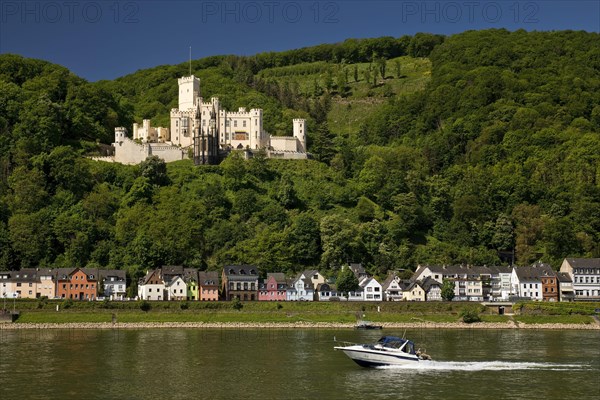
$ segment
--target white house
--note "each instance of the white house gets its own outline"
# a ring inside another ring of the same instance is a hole
[[[166,300],[170,300],[181,301],[187,299],[187,285],[182,276],[177,275],[173,277],[169,282],[165,282],[165,288],[167,295]]]
[[[400,278],[395,274],[390,274],[386,279],[382,285],[383,296],[385,301],[401,301],[403,298],[403,291],[404,289]]]
[[[143,300],[166,300],[167,295],[165,293],[165,283],[163,279],[161,269],[156,269],[148,272],[141,280],[138,285],[138,297]]]
[[[571,277],[575,296],[575,299],[583,299],[592,301],[596,301],[600,300],[600,258],[566,258],[561,265],[560,272],[567,273]]]
[[[339,299],[336,287],[327,283],[322,283],[317,286],[317,293],[318,301],[330,301],[331,298]]]
[[[543,296],[542,281],[540,277],[540,270],[534,267],[514,267],[512,273],[511,280],[513,289],[511,290],[520,298],[538,301],[543,301]]]
[[[125,271],[121,270],[100,270],[99,275],[100,279],[99,280],[103,286],[104,296],[112,300],[123,300],[126,295],[126,275]]]
[[[315,286],[311,280],[312,274],[307,274],[305,270],[305,272],[299,274],[291,283],[286,291],[286,297],[287,301],[313,301],[315,296]]]
[[[359,284],[362,290],[364,298],[362,299],[365,301],[383,301],[383,293],[382,286],[377,280],[372,277],[364,277]]]
[[[426,301],[442,301],[441,290],[442,285],[437,281],[431,277],[427,277],[424,281],[420,283],[421,286],[425,292]]]
[[[513,268],[509,266],[491,266],[489,268],[491,272],[491,295],[492,299],[497,300],[504,301],[508,301],[512,288],[511,283],[511,279]]]

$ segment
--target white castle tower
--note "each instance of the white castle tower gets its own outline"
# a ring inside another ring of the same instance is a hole
[[[115,138],[114,143],[122,143],[125,139],[127,136],[127,129],[124,127],[115,127]]]
[[[169,134],[169,138],[172,144],[178,146],[185,148],[193,145],[193,138],[194,132],[199,126],[200,121],[195,118],[201,104],[200,91],[200,80],[193,75],[185,77],[178,78],[179,95],[178,96],[178,109],[172,109],[170,113],[171,123]]]
[[[306,119],[293,119],[293,135],[298,141],[298,147],[297,151],[301,153],[306,152]]]
[[[200,95],[200,80],[192,74],[191,76],[179,78],[178,80],[179,90],[179,103],[178,107],[180,111],[187,110],[196,107],[196,101]]]

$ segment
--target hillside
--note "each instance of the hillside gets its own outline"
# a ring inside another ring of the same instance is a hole
[[[218,166],[197,168],[185,161],[166,165],[154,159],[135,167],[91,162],[80,155],[94,149],[96,141],[110,143],[114,126],[129,126],[145,117],[163,125],[176,100],[176,78],[187,73],[189,65],[155,67],[111,81],[88,83],[56,64],[9,55],[0,57],[0,269],[28,266],[90,266],[126,269],[134,279],[146,269],[170,263],[218,270],[224,263],[255,263],[264,271],[295,271],[314,266],[331,275],[344,262],[363,262],[374,275],[384,276],[389,269],[413,268],[419,263],[498,264],[515,251],[517,264],[525,265],[540,259],[556,266],[564,256],[600,257],[600,35],[586,32],[537,32],[490,30],[467,32],[445,38],[433,35],[359,40],[249,57],[223,56],[194,60],[191,70],[202,79],[203,97],[219,96],[227,108],[259,106],[265,110],[267,131],[276,135],[290,132],[285,122],[298,115],[309,119],[309,148],[315,160],[281,161],[258,158],[245,162],[234,154]]]

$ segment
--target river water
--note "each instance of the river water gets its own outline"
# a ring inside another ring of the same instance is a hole
[[[600,331],[548,330],[406,330],[363,331],[324,329],[271,330],[197,329],[74,330],[0,330],[0,399],[248,399],[557,399],[600,399]],[[333,350],[333,339],[360,342],[375,342],[381,334],[404,335],[433,357],[433,361],[407,367],[361,368],[340,352]]]

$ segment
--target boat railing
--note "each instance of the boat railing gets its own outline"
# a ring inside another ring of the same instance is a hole
[[[338,344],[342,346],[350,346],[357,345],[357,343],[346,341],[341,341],[336,339],[336,337],[334,337],[333,340],[335,344]]]

